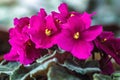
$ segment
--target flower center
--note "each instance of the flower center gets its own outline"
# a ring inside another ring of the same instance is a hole
[[[52,35],[51,34],[51,30],[49,29],[45,29],[45,34],[48,36]]]
[[[117,51],[116,49],[116,54],[119,55],[120,55],[120,49],[118,49]]]
[[[56,19],[56,22],[60,24],[62,22],[60,20]]]
[[[28,24],[28,29],[30,29],[30,24]]]
[[[73,37],[74,39],[78,39],[80,37],[80,33],[78,32],[76,32]]]
[[[104,42],[108,41],[107,40],[107,38],[105,38],[101,41]]]
[[[74,14],[70,14],[70,17],[76,16]]]
[[[26,43],[27,46],[31,47],[32,45],[30,40],[29,39]]]

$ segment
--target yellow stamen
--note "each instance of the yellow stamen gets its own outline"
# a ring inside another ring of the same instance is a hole
[[[76,16],[74,14],[70,14],[70,17]]]
[[[78,39],[80,35],[79,32],[76,32],[73,37],[74,39]]]
[[[27,45],[29,46],[33,46],[32,45],[30,41],[27,41]]]
[[[52,35],[51,34],[51,30],[47,29],[45,29],[45,34],[48,36]]]
[[[28,28],[30,29],[30,24],[28,24]]]
[[[107,41],[107,38],[105,38],[101,41],[103,42]]]
[[[60,24],[62,22],[60,20],[56,19],[56,22]]]

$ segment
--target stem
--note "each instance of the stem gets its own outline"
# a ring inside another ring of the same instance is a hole
[[[92,55],[92,59],[95,60],[95,53],[93,51]]]
[[[111,57],[104,63],[103,68],[109,63],[110,60],[111,62],[112,57]]]

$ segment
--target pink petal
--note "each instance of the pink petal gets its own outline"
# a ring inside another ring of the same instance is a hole
[[[40,30],[38,31],[34,30],[30,32],[30,36],[31,40],[35,43],[36,47],[36,48],[40,48],[41,39],[45,39],[45,36],[44,31]]]
[[[66,3],[62,3],[58,8],[61,14],[65,16],[69,15],[68,14],[68,7]]]
[[[31,17],[30,22],[30,27],[33,29],[39,29],[39,27],[44,25],[45,19],[39,16],[34,15],[34,16]]]
[[[91,27],[87,30],[82,33],[82,38],[86,41],[90,41],[94,40],[97,36],[101,34],[102,30],[102,26],[98,25],[97,26],[93,26]]]
[[[38,49],[36,49],[32,47],[33,48],[26,48],[26,51],[21,50],[20,53],[20,58],[19,56],[20,63],[24,64],[25,65],[32,63],[34,60],[35,62],[35,58],[36,60],[39,56],[40,58],[40,50]]]
[[[100,39],[102,39],[107,38],[105,39],[115,38],[114,35],[115,34],[111,31],[107,32],[109,31],[104,31],[99,35]]]
[[[91,56],[91,52],[93,48],[93,44],[89,42],[81,41],[80,42],[75,44],[71,52],[73,55],[74,56],[79,59],[87,59]]]
[[[46,28],[51,29],[54,31],[57,31],[57,29],[52,16],[50,15],[46,17]]]
[[[19,59],[20,63],[25,65],[29,64],[33,62],[33,59],[29,59],[28,57],[33,55],[30,54],[29,52],[29,56],[25,53],[27,52],[24,52],[22,49],[19,53],[20,55]]]
[[[19,59],[20,63],[24,64],[24,65],[32,63],[34,61],[39,57],[40,57],[41,49],[37,49],[35,48],[35,44],[33,42],[29,42],[31,43],[31,46],[29,46],[25,43],[23,47],[18,49]]]
[[[19,60],[19,56],[15,48],[11,48],[10,52],[4,55],[4,59],[10,61],[18,61]]]
[[[91,15],[85,12],[84,12],[82,16],[81,15],[81,19],[85,25],[85,29],[88,29],[90,27],[91,23]]]
[[[58,46],[67,51],[71,51],[73,47],[74,43],[74,40],[70,31],[66,30],[62,30],[61,34],[59,35],[57,41],[56,41],[58,45]]]
[[[97,14],[96,12],[91,12],[93,13],[89,14],[91,17]]]
[[[85,28],[85,26],[83,22],[80,17],[81,16],[74,16],[70,18],[69,17],[68,23],[64,24],[63,23],[63,28],[66,29],[68,28],[73,31],[78,32],[76,31],[80,32],[84,30]],[[66,26],[64,28],[64,25],[68,25]]]
[[[54,35],[52,36],[46,36],[44,32],[45,31],[40,30],[39,32],[33,31],[29,34],[32,34],[30,36],[31,40],[35,43],[37,49],[38,48],[49,48],[53,46],[54,45],[53,41],[54,43]]]
[[[39,14],[38,12],[38,16],[43,17],[43,18],[47,16],[47,14],[43,8],[41,8]]]
[[[14,18],[14,25],[17,25],[19,23],[19,19],[18,18]]]

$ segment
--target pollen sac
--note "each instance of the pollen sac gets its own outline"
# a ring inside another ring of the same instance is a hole
[[[28,29],[30,29],[30,24],[28,24]]]
[[[56,19],[56,22],[60,24],[62,22],[60,20]]]
[[[75,14],[70,14],[70,18],[71,17],[75,16]]]
[[[48,36],[52,35],[51,34],[51,30],[47,29],[45,29],[45,34]]]
[[[80,34],[78,33],[80,32],[76,32],[73,37],[75,39],[79,39]]]
[[[26,45],[30,47],[32,46],[32,44],[30,40],[28,40],[27,42],[26,40]]]
[[[108,41],[107,40],[107,38],[105,38],[101,41],[104,42]]]

